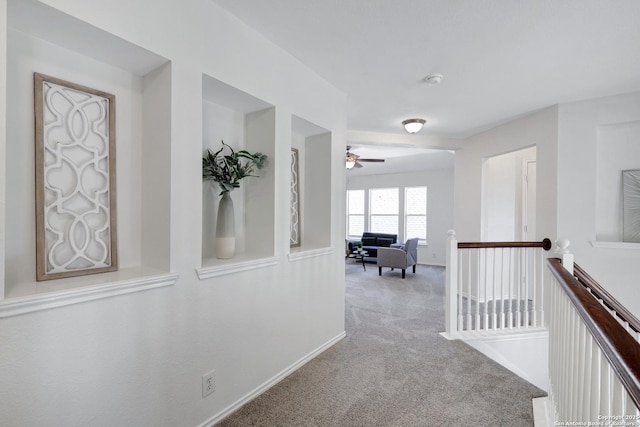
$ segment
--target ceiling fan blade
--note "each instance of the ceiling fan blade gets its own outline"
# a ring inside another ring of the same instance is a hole
[[[361,168],[364,166],[359,163],[360,162],[355,162],[354,167],[355,168]]]
[[[368,159],[358,158],[358,162],[385,162],[385,159]]]

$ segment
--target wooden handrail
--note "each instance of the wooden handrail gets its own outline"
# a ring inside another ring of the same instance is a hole
[[[562,266],[560,258],[549,258],[547,263],[550,270],[566,294],[600,348],[636,406],[640,409],[640,343],[628,332],[622,326],[592,294],[588,292],[584,286]]]
[[[591,290],[591,293],[601,300],[604,305],[611,310],[615,311],[618,317],[629,324],[629,327],[637,333],[640,333],[640,321],[633,314],[608,292],[594,279],[589,275],[578,265],[574,263],[574,275],[583,286]]]
[[[551,249],[552,245],[551,240],[546,238],[539,242],[458,242],[458,248],[461,249],[493,248],[533,248],[540,247],[547,251]]]

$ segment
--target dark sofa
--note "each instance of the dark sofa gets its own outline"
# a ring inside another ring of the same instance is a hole
[[[397,234],[391,234],[368,232],[364,232],[360,240],[363,244],[362,248],[368,252],[368,257],[377,257],[377,251],[379,247],[388,247],[397,242]],[[352,252],[357,246],[357,241],[350,241],[348,245],[349,252]]]

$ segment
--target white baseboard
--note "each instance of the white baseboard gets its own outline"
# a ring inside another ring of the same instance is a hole
[[[447,266],[443,263],[437,262],[417,262],[418,265],[430,266],[445,267]]]
[[[552,414],[551,405],[550,401],[548,397],[533,398],[532,400],[534,423],[534,427],[550,427],[554,425]]]
[[[273,377],[251,391],[212,417],[200,424],[198,427],[209,427],[217,423],[247,403],[274,386],[288,376],[329,348],[338,342],[347,335],[344,331],[338,335],[297,361]]]

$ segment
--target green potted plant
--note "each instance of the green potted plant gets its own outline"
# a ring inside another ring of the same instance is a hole
[[[203,180],[212,180],[220,185],[221,191],[220,195],[240,187],[240,180],[247,177],[258,177],[253,174],[256,168],[263,169],[267,164],[268,156],[259,152],[251,153],[245,150],[234,151],[233,148],[226,144],[222,140],[222,147],[214,153],[207,148],[203,157]],[[224,155],[225,148],[230,152]]]
[[[233,189],[240,187],[240,181],[247,177],[258,177],[254,173],[256,169],[262,169],[267,165],[268,155],[259,152],[251,153],[245,150],[236,151],[222,140],[222,146],[217,152],[206,149],[203,158],[203,168],[202,175],[204,180],[215,181],[221,188],[216,227],[215,249],[216,257],[221,258],[232,258],[235,251],[235,230],[233,202],[229,194]]]

